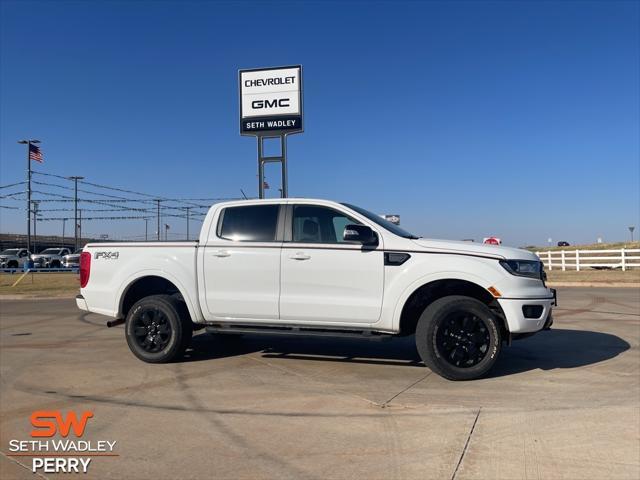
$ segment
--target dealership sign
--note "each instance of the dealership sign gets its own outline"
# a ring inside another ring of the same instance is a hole
[[[302,68],[300,65],[262,69],[239,70],[240,106],[240,134],[245,135],[279,135],[303,132],[302,84]]]

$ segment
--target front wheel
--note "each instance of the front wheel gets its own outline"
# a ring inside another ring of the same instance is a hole
[[[469,380],[478,378],[486,374],[495,364],[501,348],[501,338],[498,320],[485,304],[473,298],[462,296],[447,296],[433,302],[425,310],[419,319],[416,331],[416,344],[419,354],[426,365],[437,374],[450,380]]]
[[[153,295],[139,300],[130,310],[127,316],[125,327],[126,338],[129,348],[136,357],[148,363],[166,363],[180,358],[190,343],[192,338],[193,326],[185,305],[169,295]]]

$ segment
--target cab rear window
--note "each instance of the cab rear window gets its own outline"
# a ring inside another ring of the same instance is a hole
[[[275,241],[276,236],[279,205],[256,205],[252,206],[227,207],[223,210],[218,232],[219,237],[233,241],[268,242]]]

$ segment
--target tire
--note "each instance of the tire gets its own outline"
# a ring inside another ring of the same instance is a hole
[[[148,363],[168,363],[181,358],[191,341],[193,329],[192,323],[185,305],[169,295],[152,295],[144,298],[135,303],[128,313],[125,324],[125,332],[127,343],[133,354],[141,360]]]
[[[501,334],[498,320],[485,304],[473,298],[464,296],[447,296],[433,302],[424,311],[418,321],[416,332],[416,347],[423,361],[432,371],[449,380],[470,380],[480,378],[490,370],[497,360],[501,349]]]
[[[7,268],[18,268],[18,262],[14,261],[12,261],[7,264]]]
[[[55,260],[51,262],[50,267],[51,268],[61,268],[61,265],[59,261]]]

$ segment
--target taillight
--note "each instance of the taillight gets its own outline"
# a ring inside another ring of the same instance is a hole
[[[89,280],[90,275],[91,263],[91,253],[87,252],[82,252],[80,255],[79,265],[80,281],[80,287],[85,288]]]

